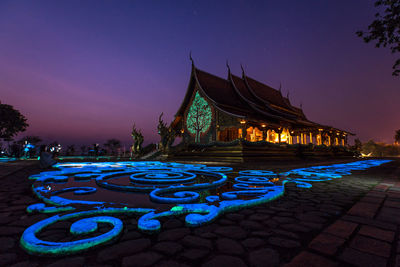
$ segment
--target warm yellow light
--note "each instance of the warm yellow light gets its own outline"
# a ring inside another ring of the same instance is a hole
[[[287,142],[288,137],[286,133],[282,133],[281,136],[281,142]]]
[[[318,129],[319,131],[323,131],[323,129]]]
[[[262,124],[262,127],[265,128],[267,126],[264,124]]]
[[[181,133],[184,133],[184,129],[181,129]]]
[[[245,120],[241,120],[240,122],[241,124],[245,124],[247,122]]]

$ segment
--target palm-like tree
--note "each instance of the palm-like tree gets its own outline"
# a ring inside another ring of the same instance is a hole
[[[396,143],[399,144],[400,144],[400,129],[396,131],[395,134],[394,138]]]

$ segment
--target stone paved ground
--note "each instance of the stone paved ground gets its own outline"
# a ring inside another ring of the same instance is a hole
[[[328,182],[314,183],[311,189],[301,189],[289,184],[283,197],[268,204],[224,215],[210,225],[196,228],[186,228],[183,223],[183,218],[172,218],[162,222],[163,229],[159,234],[151,235],[140,233],[136,228],[136,218],[124,218],[125,231],[118,242],[85,253],[63,258],[43,258],[29,255],[19,248],[18,241],[24,229],[47,216],[42,214],[28,215],[25,211],[27,205],[38,202],[33,198],[27,176],[41,171],[30,164],[13,164],[14,167],[0,168],[0,266],[186,266],[332,266],[400,266],[400,244],[399,240],[400,210],[400,160]],[[69,223],[58,223],[46,230],[40,235],[45,239],[57,241],[68,240]]]

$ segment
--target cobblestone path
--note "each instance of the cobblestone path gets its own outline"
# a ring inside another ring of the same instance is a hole
[[[400,220],[400,160],[389,163],[327,182],[314,183],[311,189],[302,189],[289,184],[283,197],[268,204],[227,214],[209,225],[196,228],[184,227],[183,218],[172,218],[162,221],[162,229],[160,233],[152,235],[143,234],[136,229],[136,218],[124,218],[125,231],[118,242],[85,253],[67,257],[50,258],[27,255],[19,246],[19,238],[27,227],[49,216],[41,214],[28,215],[25,210],[27,205],[39,202],[32,196],[31,183],[27,178],[30,174],[41,172],[36,167],[27,165],[20,166],[15,165],[13,170],[0,168],[0,266],[187,266],[325,266],[400,266],[399,230]],[[70,241],[68,232],[71,222],[62,222],[50,227],[39,236],[44,239],[54,241]]]

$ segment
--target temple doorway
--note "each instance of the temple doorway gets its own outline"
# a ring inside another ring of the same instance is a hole
[[[230,127],[232,128],[227,128],[218,132],[218,136],[217,140],[220,141],[225,142],[229,142],[238,139],[239,135],[238,134],[238,129],[234,127]]]

